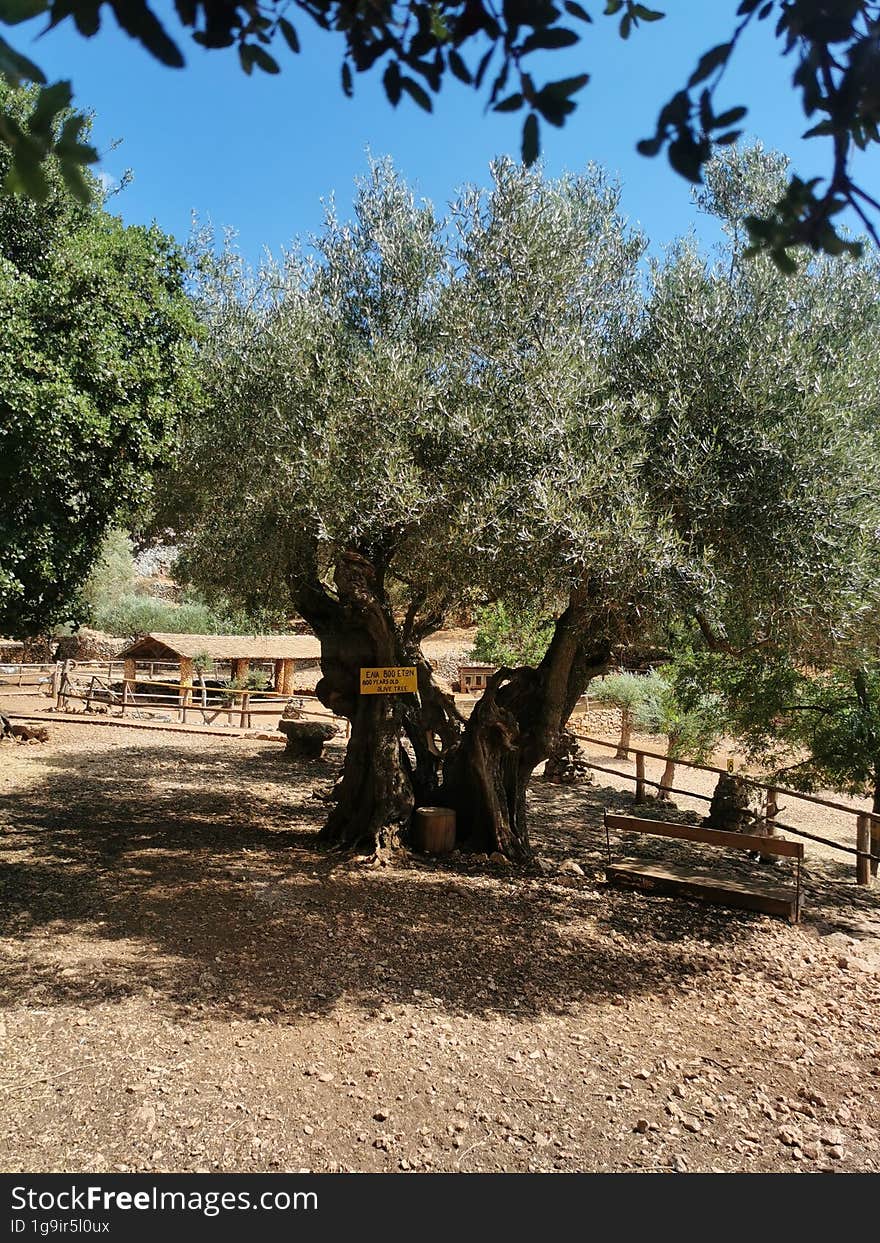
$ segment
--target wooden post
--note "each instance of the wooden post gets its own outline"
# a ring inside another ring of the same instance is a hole
[[[870,827],[869,838],[870,851],[873,857],[870,861],[870,872],[872,877],[878,876],[878,856],[880,856],[880,816],[876,815],[869,816]]]
[[[282,676],[281,693],[287,696],[291,696],[295,688],[295,671],[296,667],[295,660],[291,659],[286,659],[282,661]]]
[[[242,695],[240,723],[241,728],[249,727],[251,722],[250,714],[248,710],[249,704],[249,694],[246,690]]]
[[[232,672],[233,678],[243,681],[247,678],[249,672],[250,662],[247,658],[240,658],[232,661]]]
[[[774,836],[776,831],[774,820],[778,813],[779,809],[777,799],[777,790],[774,788],[767,788],[766,795],[764,814],[767,836]]]
[[[60,663],[56,663],[54,668],[52,680],[52,695],[54,699],[54,707],[57,712],[60,706],[61,676],[62,667]]]
[[[192,699],[193,669],[193,659],[181,656],[179,667],[179,680],[181,687],[179,694],[180,709],[180,718],[182,723],[186,723],[187,705],[191,703]]]
[[[771,837],[775,836],[777,830],[773,819],[778,815],[777,790],[769,787],[766,792],[763,821],[763,829],[766,836]],[[759,854],[759,862],[776,862],[773,855]],[[756,828],[756,832],[760,832],[760,821]]]
[[[871,882],[870,860],[866,857],[871,847],[870,816],[862,814],[857,817],[857,838],[856,847],[858,851],[863,852],[857,857],[856,868],[857,884],[869,886]]]
[[[275,693],[279,694],[283,693],[284,677],[284,664],[283,660],[275,660],[274,666],[273,686]]]
[[[124,716],[126,703],[129,702],[129,694],[134,692],[136,684],[136,660],[132,658],[126,658],[124,662],[123,679],[123,714]]]
[[[643,752],[635,751],[636,775],[635,802],[639,803],[645,801],[645,758]]]

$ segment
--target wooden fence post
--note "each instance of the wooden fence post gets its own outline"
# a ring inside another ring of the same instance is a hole
[[[767,787],[764,814],[764,819],[768,836],[774,836],[776,831],[774,820],[778,814],[779,808],[777,800],[777,790],[771,787]]]
[[[878,857],[880,857],[880,816],[874,815],[869,815],[869,821],[870,825],[869,838],[870,851],[873,857],[870,861],[870,873],[872,877],[878,876]]]
[[[636,773],[635,802],[640,803],[645,801],[645,758],[643,752],[635,751]]]
[[[860,814],[857,819],[857,837],[856,848],[861,853],[857,856],[856,869],[857,884],[864,885],[871,885],[870,861],[867,856],[870,851],[871,844],[870,819],[868,815]]]

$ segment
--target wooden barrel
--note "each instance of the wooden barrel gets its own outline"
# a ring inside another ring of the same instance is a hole
[[[454,810],[442,807],[419,807],[414,814],[414,841],[417,850],[430,854],[448,854],[455,848],[456,818]]]

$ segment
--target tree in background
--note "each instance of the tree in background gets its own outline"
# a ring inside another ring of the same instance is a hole
[[[696,763],[705,762],[711,755],[723,733],[724,721],[720,698],[710,693],[693,696],[686,704],[678,694],[673,670],[667,668],[660,672],[653,672],[642,679],[641,693],[633,709],[635,725],[640,731],[665,737],[667,741],[666,762],[657,793],[658,801],[669,801],[677,760],[686,759]]]
[[[196,324],[184,287],[184,259],[173,241],[156,228],[126,227],[102,208],[99,197],[85,206],[71,193],[54,159],[44,166],[49,188],[42,202],[0,193],[0,524],[0,632],[31,635],[58,623],[84,619],[87,607],[80,593],[111,525],[128,517],[149,491],[149,473],[162,459],[180,405],[193,400],[192,342]],[[6,109],[23,116],[33,104],[33,93],[11,90],[0,82],[0,99]],[[0,147],[0,174],[9,169],[9,152]]]
[[[343,40],[341,84],[346,95],[353,95],[355,74],[380,69],[388,101],[396,107],[404,95],[428,112],[448,75],[486,94],[488,107],[502,113],[525,112],[521,155],[532,164],[540,152],[539,121],[561,127],[576,108],[575,96],[590,82],[588,71],[541,82],[535,78],[544,53],[576,46],[600,13],[616,22],[623,41],[638,27],[660,21],[666,14],[636,0],[605,0],[604,8],[587,0],[507,0],[498,6],[489,0],[383,0],[366,6],[351,0],[177,0],[174,6],[178,20],[202,49],[235,48],[244,72],[280,73],[280,63],[267,48],[283,43],[297,55],[301,44],[291,17],[304,18]],[[734,12],[733,1],[718,14],[718,42],[703,52],[686,82],[659,111],[654,134],[637,145],[643,155],[655,156],[664,149],[674,170],[695,183],[713,155],[738,138],[747,108],[720,97],[725,70],[739,57],[749,28],[758,27],[776,40],[809,124],[806,136],[827,140],[832,165],[826,179],[793,177],[765,211],[745,217],[755,250],[770,253],[779,266],[791,270],[790,246],[802,245],[835,254],[861,247],[835,230],[834,217],[847,205],[860,217],[876,243],[879,237],[871,216],[880,206],[851,176],[852,155],[880,141],[880,4],[875,0],[741,0]],[[37,104],[27,119],[0,106],[0,140],[13,157],[7,184],[39,197],[47,192],[42,162],[53,153],[74,194],[88,195],[81,168],[98,157],[82,138],[83,118],[69,116],[60,130],[52,123],[70,104],[70,83],[47,85],[40,67],[0,38],[0,74],[16,86],[21,80],[43,84]],[[0,20],[10,27],[45,14],[50,28],[71,17],[82,36],[95,36],[108,7],[119,25],[163,64],[180,69],[185,63],[182,51],[145,0],[0,0]]]
[[[646,685],[649,675],[621,671],[610,673],[590,684],[588,693],[600,703],[621,709],[621,730],[615,758],[622,759],[628,758],[631,733],[635,715],[640,704],[646,693]]]
[[[118,528],[111,528],[104,537],[97,560],[85,583],[82,593],[93,619],[118,603],[121,598],[134,592],[135,582],[135,567],[132,540],[128,533]]]
[[[710,686],[722,703],[729,730],[735,733],[750,760],[761,767],[769,779],[805,791],[828,789],[872,800],[872,811],[880,814],[880,661],[875,657],[858,659],[820,671],[805,671],[782,656],[753,652],[740,659],[725,653],[698,653],[679,672],[679,695],[686,700],[698,693],[696,688]]]
[[[549,618],[539,610],[529,609],[514,613],[502,602],[481,607],[477,616],[477,628],[472,655],[475,660],[495,665],[538,664],[545,654],[551,638],[554,618]]]

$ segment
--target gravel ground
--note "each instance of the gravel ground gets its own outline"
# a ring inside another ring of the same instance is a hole
[[[629,808],[631,783],[602,776],[598,786],[559,787],[535,780],[529,802],[542,871],[521,875],[481,857],[432,861],[410,856],[386,867],[320,852],[314,839],[326,808],[318,797],[339,770],[342,739],[320,763],[294,764],[269,741],[166,733],[76,722],[55,725],[48,745],[0,747],[0,910],[3,922],[0,1018],[1,1167],[7,1171],[270,1171],[875,1170],[880,1168],[880,906],[875,891],[855,887],[849,859],[808,845],[807,916],[798,928],[756,915],[609,890],[603,882],[602,808]]]

